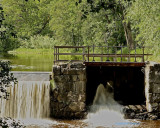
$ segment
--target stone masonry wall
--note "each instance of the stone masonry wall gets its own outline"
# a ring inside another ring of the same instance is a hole
[[[72,118],[70,119],[79,118],[84,118],[86,114],[86,104],[85,106],[86,96],[85,92],[86,90],[86,70],[85,66],[81,63],[67,63],[69,64],[64,64],[54,65],[53,68],[53,79],[56,86],[56,87],[51,93],[51,116],[57,118],[63,118],[67,119]]]
[[[160,64],[154,63],[155,62],[150,62],[146,65],[145,70],[145,87],[146,103],[146,107],[148,112],[160,112]]]

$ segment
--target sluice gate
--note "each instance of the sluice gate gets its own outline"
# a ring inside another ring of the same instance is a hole
[[[148,112],[152,112],[159,111],[160,106],[159,103],[160,96],[160,92],[155,92],[160,86],[160,82],[156,79],[160,77],[159,71],[160,65],[156,63],[146,62],[145,63],[145,59],[152,54],[145,54],[145,47],[134,47],[136,48],[131,50],[129,47],[119,46],[110,47],[108,46],[104,47],[88,46],[77,46],[79,47],[71,46],[54,46],[54,56],[53,77],[56,87],[53,92],[52,100],[53,106],[52,112],[54,117],[63,118],[83,118],[86,114],[86,107],[92,105],[93,101],[98,85],[101,84],[105,85],[109,82],[112,83],[114,90],[114,99],[119,103],[123,105],[145,105]]]

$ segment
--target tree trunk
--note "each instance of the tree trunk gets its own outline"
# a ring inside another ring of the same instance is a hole
[[[132,36],[131,30],[130,21],[129,23],[123,22],[123,25],[125,33],[126,40],[127,44],[129,47],[129,48],[133,49],[134,47],[134,42]]]

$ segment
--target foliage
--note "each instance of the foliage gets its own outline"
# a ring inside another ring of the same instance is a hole
[[[53,0],[50,4],[49,9],[50,7],[50,10],[51,20],[49,24],[52,31],[54,31],[55,40],[60,41],[58,42],[62,44],[58,44],[60,45],[64,44],[73,45],[83,45],[83,42],[81,34],[81,30],[83,21],[81,19],[81,12],[80,7],[76,6],[76,4],[75,4],[77,0],[67,0],[69,1],[63,0],[57,0],[59,1]]]
[[[128,16],[127,14],[128,19],[127,20],[132,22],[132,26],[133,32],[134,32],[136,36],[136,40],[139,44],[147,46],[151,46],[149,50],[152,53],[158,57],[158,56],[160,49],[160,44],[159,42],[160,38],[159,34],[160,36],[160,12],[159,14],[160,8],[160,1],[158,0],[135,0],[135,2],[133,2],[131,7],[129,8],[128,9]]]
[[[103,37],[103,41],[101,41],[107,43],[110,45],[129,45],[133,43],[131,33],[129,33],[130,29],[128,25],[124,22],[125,16],[126,15],[125,12],[126,8],[129,6],[129,2],[127,1],[124,2],[123,0],[122,1],[116,0],[94,0],[82,0],[85,1],[89,4],[90,8],[89,10],[85,10],[83,15],[87,20],[89,16],[90,18],[89,14],[96,15],[97,19],[97,21],[93,20],[90,20],[94,22],[94,26],[92,27],[96,28],[100,24],[102,25],[95,31],[94,32],[99,32],[97,35],[97,33],[96,33],[96,37],[104,36]],[[78,2],[81,4],[82,2],[83,1]],[[100,33],[101,33],[101,35],[99,34]],[[93,19],[95,19],[94,17]],[[97,40],[99,40],[98,38]]]
[[[22,0],[15,0],[17,1],[11,0],[3,0],[2,3],[4,9],[5,15],[5,23],[10,24],[12,24],[15,28],[16,33],[17,31],[17,36],[23,38],[29,38],[30,36],[40,34],[45,35],[48,30],[48,25],[50,18],[49,14],[48,13],[47,7],[51,0],[33,0],[35,1],[29,0],[30,1]]]
[[[6,99],[8,98],[9,94],[7,91],[7,87],[11,86],[11,82],[17,83],[15,82],[17,82],[12,73],[10,75],[9,71],[11,70],[10,63],[9,61],[4,61],[0,60],[0,99],[2,97]]]
[[[32,49],[52,49],[53,48],[55,44],[55,40],[52,38],[46,35],[47,36],[37,35],[38,36],[34,35],[36,36],[31,36],[29,40],[25,39],[27,40],[21,40],[21,47]]]
[[[0,4],[0,52],[6,52],[15,48],[17,48],[18,44],[16,36],[16,32],[14,31],[14,27],[12,25],[6,24],[4,22],[5,18],[4,20],[4,12],[2,7]]]
[[[66,0],[33,0],[35,1],[27,0],[17,0],[16,2],[13,0],[2,0],[0,7],[0,27],[3,37],[3,42],[1,39],[0,46],[0,51],[7,51],[11,49],[19,47],[36,49],[37,48],[50,48],[56,45],[112,45],[110,46],[119,45],[127,45],[134,49],[135,41],[140,45],[154,45],[153,49],[149,50],[154,51],[155,55],[159,53],[159,33],[160,27],[158,22],[160,17],[159,10],[160,2],[157,0],[115,0]]]

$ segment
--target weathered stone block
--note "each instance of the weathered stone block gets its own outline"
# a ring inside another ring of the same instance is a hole
[[[67,63],[63,63],[59,65],[61,66],[59,67],[63,68],[67,68],[68,64]]]
[[[70,107],[71,111],[76,112],[84,111],[85,107],[85,103],[81,102],[72,102],[69,106],[69,109]]]
[[[69,66],[72,68],[85,68],[85,65],[82,63],[73,63]]]
[[[53,111],[54,111],[57,110],[55,111],[59,110],[59,102],[54,102],[52,103],[53,107]]]
[[[86,81],[87,79],[85,74],[80,74],[82,75],[78,75],[78,80],[81,81]]]
[[[160,93],[160,84],[158,84],[154,83],[152,87],[151,86],[152,93]]]
[[[149,66],[149,82],[160,83],[160,64],[154,64],[153,66]]]
[[[54,77],[54,80],[57,84],[59,82],[63,83],[71,81],[70,80],[70,76],[68,75],[59,75]]]
[[[58,102],[65,102],[67,99],[67,95],[66,97],[65,93],[61,94],[59,94],[57,98]]]
[[[85,102],[86,100],[86,98],[84,94],[80,94],[78,98],[78,102]]]
[[[159,105],[158,107],[158,103],[151,103],[152,112],[153,111],[158,111]]]
[[[71,75],[71,79],[73,82],[78,81],[79,81],[78,75]]]
[[[73,83],[77,86],[85,86],[86,84],[86,82],[84,81],[78,81]]]
[[[86,81],[86,75],[84,74],[80,74],[82,75],[71,75],[71,80],[69,80],[75,82],[78,81]]]
[[[152,103],[159,103],[160,101],[160,94],[153,94],[150,101]]]
[[[70,69],[65,68],[65,69],[60,70],[62,71],[62,74],[67,75],[75,75],[86,74],[86,72],[85,68],[83,69],[72,68]]]
[[[53,76],[60,75],[61,73],[61,71],[60,66],[54,65],[53,68]]]
[[[74,82],[73,87],[73,91],[77,92],[75,93],[80,93],[85,92],[86,88],[86,82],[84,81],[77,81],[79,82]]]
[[[148,93],[148,102],[152,102],[152,98],[153,94],[152,93]]]

